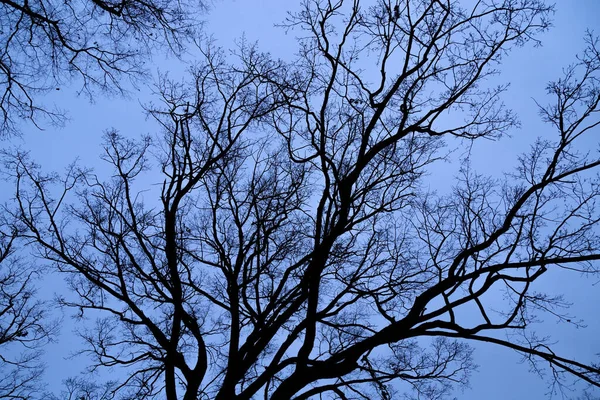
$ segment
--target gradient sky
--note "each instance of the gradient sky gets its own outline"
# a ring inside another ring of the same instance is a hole
[[[529,46],[512,52],[502,66],[501,80],[512,83],[505,102],[519,114],[523,128],[512,132],[512,136],[499,141],[476,143],[473,148],[473,164],[478,172],[494,174],[510,170],[519,152],[524,151],[537,136],[553,137],[554,132],[539,120],[533,97],[543,104],[547,102],[544,90],[547,81],[561,77],[561,69],[572,62],[576,53],[583,49],[583,36],[586,29],[593,29],[600,35],[600,0],[559,0],[553,28],[541,37],[544,46],[537,48]],[[102,132],[112,127],[129,136],[151,133],[156,127],[146,119],[139,105],[151,99],[148,89],[134,90],[130,99],[113,98],[107,99],[99,96],[92,105],[85,98],[76,96],[74,88],[62,88],[46,97],[48,103],[54,102],[68,110],[71,119],[66,127],[60,130],[49,128],[43,132],[27,127],[22,139],[13,139],[13,143],[31,151],[32,157],[47,170],[61,171],[67,164],[78,157],[83,165],[98,166],[99,145]],[[283,20],[287,8],[296,6],[297,2],[276,0],[220,0],[214,2],[213,10],[207,15],[206,33],[213,36],[221,47],[230,48],[244,33],[250,42],[257,41],[261,49],[285,60],[291,59],[296,48],[296,41],[293,34],[288,35],[272,25]],[[573,304],[572,313],[584,319],[589,326],[585,329],[577,329],[547,319],[540,327],[540,332],[552,333],[558,342],[555,348],[566,356],[589,362],[600,350],[600,285],[595,281],[560,272],[548,276],[543,283],[546,290],[555,293],[563,293]],[[476,361],[481,367],[472,377],[470,390],[456,393],[456,398],[467,400],[485,399],[489,400],[510,399],[517,400],[544,399],[548,389],[543,381],[529,372],[529,365],[519,362],[521,356],[509,350],[488,345],[479,345],[476,352]],[[64,356],[70,351],[79,348],[79,342],[71,333],[75,322],[66,315],[59,341],[47,348],[48,389],[57,390],[62,379],[78,374],[86,364],[83,358],[65,360]],[[431,177],[431,185],[449,182],[458,169],[458,165],[447,165],[435,169]],[[179,77],[184,71],[178,62],[159,55],[154,60],[157,70],[170,72]],[[49,277],[40,290],[42,297],[51,298],[61,285],[59,278]],[[600,135],[597,128],[594,137]]]

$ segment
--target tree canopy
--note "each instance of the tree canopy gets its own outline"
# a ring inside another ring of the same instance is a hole
[[[230,54],[209,41],[197,42],[197,59],[184,83],[162,76],[157,85],[159,100],[145,108],[157,125],[156,133],[135,139],[111,129],[105,135],[101,158],[112,170],[108,177],[76,162],[63,174],[48,173],[23,151],[4,155],[5,170],[14,186],[14,201],[4,208],[16,236],[65,276],[72,293],[58,297],[58,304],[98,319],[80,332],[93,369],[115,367],[122,379],[102,385],[74,379],[66,383],[65,397],[189,400],[202,399],[441,399],[467,383],[475,367],[472,344],[486,342],[522,353],[536,371],[548,370],[552,385],[564,385],[571,377],[599,388],[600,365],[555,352],[550,336],[536,334],[531,326],[540,314],[574,325],[563,299],[540,291],[540,278],[564,270],[598,279],[600,258],[599,155],[581,145],[598,133],[600,105],[600,50],[598,38],[589,32],[583,52],[546,90],[552,101],[539,109],[547,128],[503,178],[484,176],[465,162],[450,192],[435,191],[425,184],[436,163],[448,158],[448,142],[468,146],[475,141],[501,138],[519,126],[517,116],[504,104],[506,85],[498,80],[502,60],[513,48],[537,42],[538,35],[548,29],[553,8],[541,0],[445,1],[305,1],[281,26],[299,36],[298,56],[290,61],[277,59],[244,41]],[[92,3],[112,16],[117,5]],[[148,176],[161,181],[159,189],[143,185]]]
[[[66,116],[60,105],[45,105],[40,101],[41,94],[60,89],[65,84],[76,81],[79,87],[79,92],[91,98],[96,91],[122,94],[126,89],[127,80],[137,82],[147,75],[148,69],[145,65],[153,50],[162,49],[179,56],[197,32],[199,12],[204,8],[202,2],[155,0],[144,1],[136,0],[107,1],[101,0],[67,0],[63,1],[47,0],[1,0],[0,8],[0,135],[5,136],[18,133],[20,124],[24,120],[28,120],[39,126],[43,123],[62,124]]]

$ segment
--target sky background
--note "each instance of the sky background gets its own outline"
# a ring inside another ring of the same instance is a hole
[[[562,69],[574,60],[574,55],[584,48],[583,37],[586,29],[594,30],[600,35],[600,0],[562,0],[557,3],[553,29],[540,37],[544,45],[536,49],[529,45],[514,51],[503,62],[500,80],[512,84],[505,96],[506,103],[518,113],[522,123],[522,129],[511,132],[511,136],[496,142],[479,141],[474,145],[472,155],[473,166],[478,172],[498,176],[502,172],[510,171],[518,154],[539,136],[552,138],[555,133],[540,121],[533,97],[543,104],[549,101],[544,90],[547,82],[560,77]],[[12,139],[11,143],[31,152],[32,158],[47,170],[62,171],[67,164],[78,158],[81,164],[102,169],[98,159],[102,132],[110,128],[115,128],[125,135],[133,137],[154,132],[156,126],[146,118],[140,105],[152,99],[147,88],[134,89],[129,99],[97,97],[93,103],[76,95],[76,86],[51,93],[44,99],[47,104],[55,103],[68,110],[70,120],[65,128],[41,131],[25,126],[22,139]],[[287,10],[298,6],[296,1],[266,0],[215,0],[211,11],[206,17],[205,33],[213,36],[219,46],[230,49],[243,34],[251,42],[257,41],[261,49],[269,52],[275,57],[290,61],[296,49],[296,41],[292,33],[287,35],[273,25],[284,19]],[[589,327],[580,330],[548,319],[540,326],[540,332],[551,333],[557,341],[556,350],[567,356],[584,361],[591,361],[595,354],[600,353],[600,286],[598,282],[562,272],[549,274],[543,282],[544,289],[553,293],[563,293],[566,299],[573,302],[572,314],[584,319]],[[548,389],[544,381],[529,372],[529,365],[519,362],[521,357],[512,351],[490,345],[476,346],[476,361],[481,367],[471,378],[471,390],[456,393],[456,398],[465,400],[486,399],[511,399],[515,400],[544,399]],[[49,346],[46,353],[48,390],[58,390],[62,379],[79,374],[87,364],[83,358],[65,359],[65,355],[79,347],[80,343],[72,333],[75,322],[66,314],[57,343]],[[457,172],[460,165],[449,164],[434,169],[429,179],[430,186],[444,188]],[[174,76],[183,76],[184,70],[179,62],[159,55],[153,60],[157,71],[169,71]],[[62,286],[60,277],[48,276],[40,289],[40,294],[49,300]],[[597,128],[593,135],[596,148],[600,133]],[[155,184],[162,178],[157,176]]]

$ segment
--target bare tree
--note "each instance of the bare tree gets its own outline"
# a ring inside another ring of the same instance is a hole
[[[32,268],[27,268],[17,257],[15,253],[15,244],[17,240],[17,228],[4,222],[0,231],[0,399],[28,399],[41,390],[39,385],[43,367],[41,360],[41,348],[52,338],[54,326],[49,317],[46,304],[35,299],[33,283],[36,271]]]
[[[31,120],[37,125],[42,117],[54,123],[61,123],[64,119],[64,112],[45,106],[37,99],[38,95],[59,89],[74,78],[79,80],[80,92],[90,96],[97,90],[113,93],[122,93],[125,87],[124,77],[136,82],[146,71],[144,64],[153,49],[166,48],[175,54],[181,54],[187,40],[193,37],[199,23],[198,16],[203,6],[201,1],[133,0],[108,1],[100,0],[69,0],[65,1],[43,0],[1,0],[0,8],[0,135],[16,134],[20,120]]]
[[[99,384],[95,382],[81,378],[69,378],[64,381],[64,388],[58,396],[53,394],[45,393],[45,398],[49,400],[110,400],[114,399],[114,388],[117,384],[111,380],[103,384]]]
[[[289,65],[272,61],[252,48],[242,47],[238,65],[228,65],[219,53],[207,48],[190,85],[161,82],[162,106],[148,107],[164,132],[157,140],[131,141],[114,132],[107,135],[103,158],[114,170],[108,181],[73,165],[63,177],[46,174],[21,154],[8,159],[16,184],[17,215],[44,256],[67,275],[77,299],[62,302],[84,313],[105,315],[82,333],[94,366],[123,366],[127,378],[116,388],[138,398],[197,399],[392,399],[404,395],[437,400],[467,381],[474,367],[470,343],[487,342],[521,352],[539,372],[550,371],[551,382],[560,385],[568,375],[599,387],[599,366],[555,353],[549,343],[533,333],[532,323],[538,313],[573,324],[562,299],[538,292],[538,278],[560,268],[595,275],[600,257],[597,154],[578,153],[578,143],[597,129],[600,97],[598,41],[589,34],[586,50],[563,78],[547,86],[555,101],[540,111],[557,135],[540,140],[518,160],[518,168],[504,179],[484,177],[465,167],[450,194],[427,192],[421,182],[432,163],[444,156],[444,137],[465,141],[499,137],[517,125],[516,117],[500,102],[504,88],[491,83],[502,56],[512,47],[526,43],[546,27],[551,8],[536,0],[478,1],[468,10],[451,1],[380,2],[367,9],[341,0],[337,2],[306,1],[299,13],[291,14],[285,26],[302,34],[298,59]],[[143,184],[142,177],[155,175],[150,158],[153,154],[164,177],[160,192]]]

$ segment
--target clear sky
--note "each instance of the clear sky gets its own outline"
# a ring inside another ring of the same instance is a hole
[[[557,3],[553,29],[541,37],[544,46],[537,48],[527,47],[515,50],[504,62],[500,79],[512,83],[505,102],[518,113],[522,123],[522,129],[512,132],[512,136],[497,142],[477,143],[473,149],[473,163],[479,172],[494,174],[510,170],[518,153],[537,137],[555,134],[551,129],[540,122],[533,97],[546,104],[544,89],[547,82],[560,77],[562,68],[574,60],[575,54],[583,48],[583,33],[590,28],[600,35],[600,0],[561,0]],[[135,136],[153,131],[154,125],[146,119],[139,104],[150,100],[148,89],[134,90],[130,99],[98,97],[94,104],[89,104],[85,98],[77,97],[73,88],[63,88],[47,97],[47,102],[55,102],[68,111],[71,119],[65,128],[58,130],[50,128],[43,132],[27,128],[22,138],[11,141],[31,151],[33,158],[47,170],[60,170],[78,156],[84,165],[98,166],[99,144],[103,130],[114,127],[126,135]],[[296,42],[293,34],[287,35],[280,29],[272,26],[284,18],[287,8],[296,6],[297,2],[276,0],[219,0],[214,2],[213,10],[207,15],[206,33],[213,36],[219,45],[227,49],[244,34],[249,41],[258,41],[260,48],[271,53],[275,57],[290,59],[295,51]],[[520,356],[509,350],[488,345],[477,347],[476,360],[481,367],[472,377],[471,390],[456,394],[457,398],[466,400],[485,399],[512,399],[516,400],[543,399],[547,389],[543,381],[531,373],[527,364],[519,363]],[[540,331],[551,332],[559,342],[556,347],[570,357],[588,360],[600,351],[600,286],[591,281],[558,273],[543,282],[548,291],[565,294],[566,298],[574,303],[573,312],[588,323],[587,329],[576,329],[547,319],[540,327]],[[66,353],[79,347],[79,342],[70,332],[75,324],[67,316],[58,342],[48,347],[47,358],[49,388],[57,388],[60,380],[80,372],[85,364],[83,359],[63,360]],[[183,72],[176,60],[170,60],[158,55],[154,61],[158,71],[170,71],[177,76]],[[448,182],[459,166],[452,165],[437,169],[431,178],[432,184]],[[49,298],[61,286],[57,278],[48,278],[41,290],[41,294]]]

